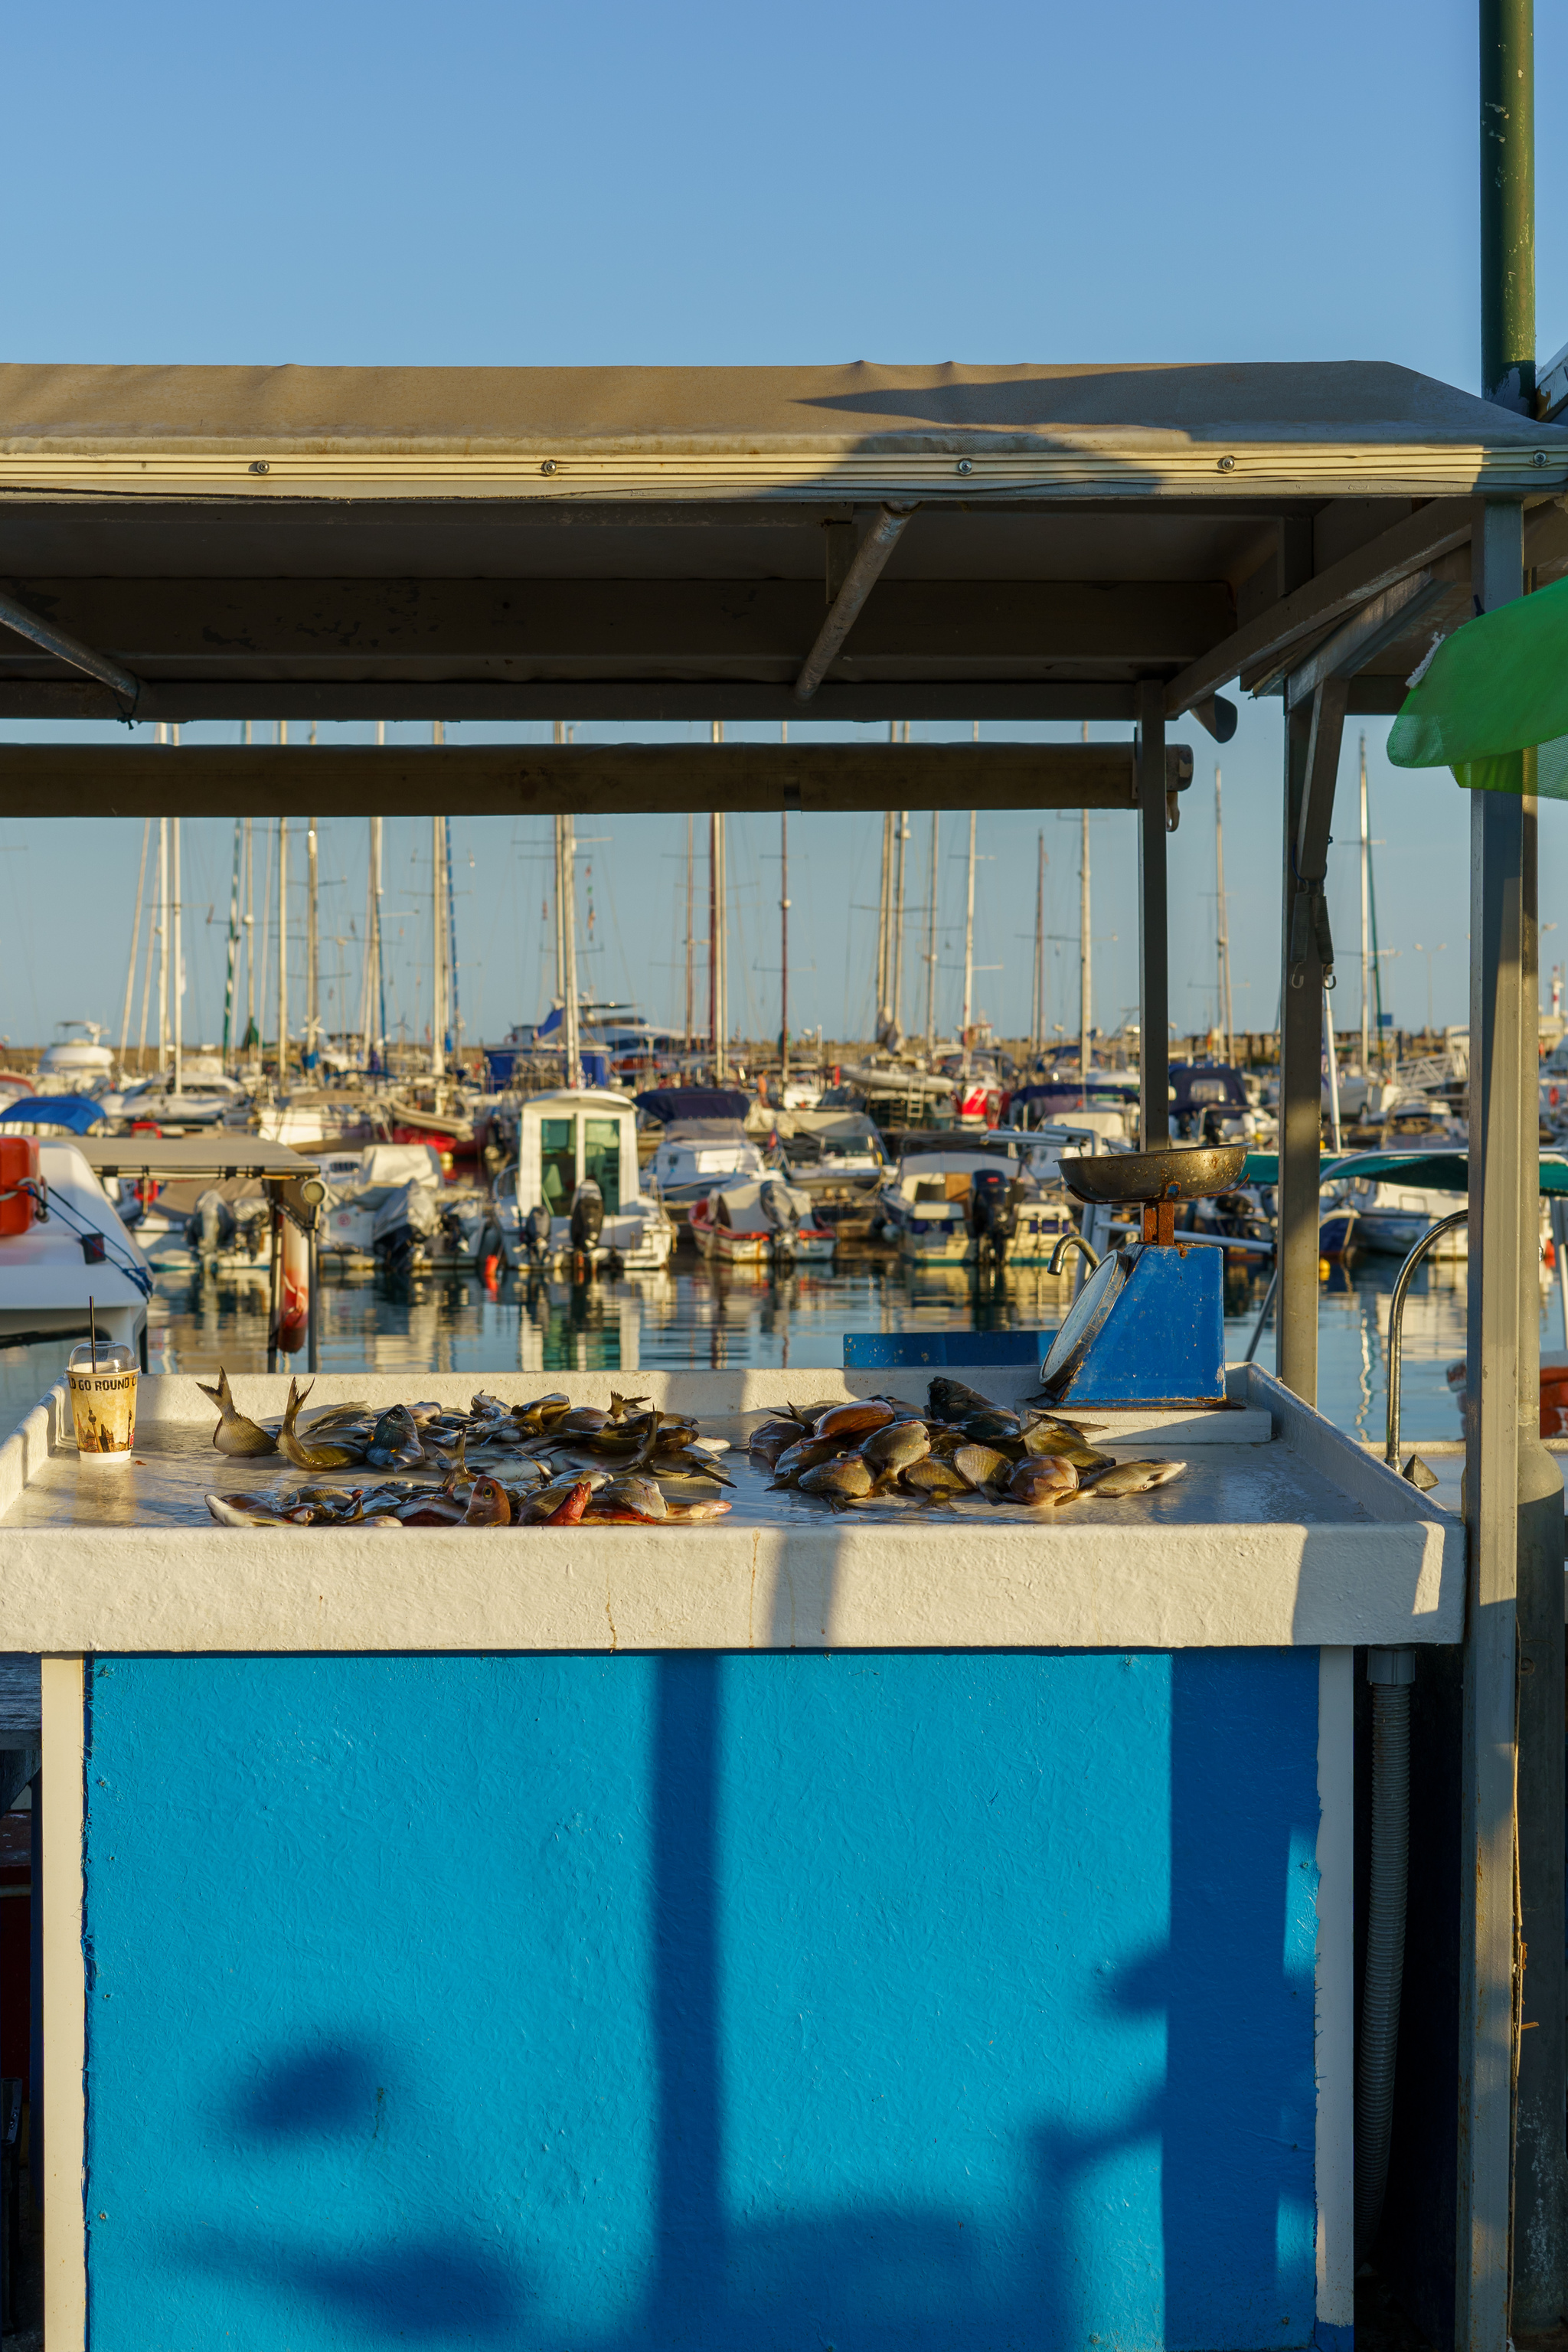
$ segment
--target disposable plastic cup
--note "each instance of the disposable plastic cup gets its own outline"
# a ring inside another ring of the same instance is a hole
[[[67,1369],[79,1460],[98,1465],[129,1462],[134,1445],[138,1372],[132,1349],[121,1343],[99,1341],[95,1352],[89,1342],[73,1349]]]

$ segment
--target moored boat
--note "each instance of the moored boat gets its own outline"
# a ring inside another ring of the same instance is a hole
[[[514,1196],[495,1204],[500,1230],[514,1263],[543,1269],[563,1262],[574,1268],[658,1268],[668,1262],[677,1234],[660,1199],[642,1192],[637,1143],[637,1111],[631,1097],[605,1088],[564,1088],[524,1100],[519,1114],[519,1155]]]
[[[816,1222],[810,1194],[771,1172],[757,1179],[742,1177],[715,1187],[691,1208],[689,1221],[692,1234],[702,1255],[738,1265],[830,1261],[837,1244],[832,1227]]]

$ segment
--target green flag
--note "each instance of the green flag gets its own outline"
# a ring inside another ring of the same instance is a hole
[[[1568,583],[1566,579],[1467,623],[1443,642],[1412,688],[1390,732],[1387,754],[1394,764],[1409,767],[1450,766],[1462,787],[1568,798]]]

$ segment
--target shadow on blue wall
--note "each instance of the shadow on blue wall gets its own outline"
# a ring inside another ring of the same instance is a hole
[[[1301,1800],[1315,1786],[1316,1654],[1183,1652],[1170,1662],[1170,1940],[1100,1980],[1108,2015],[1165,2021],[1165,2079],[1144,2101],[1098,2128],[1096,2084],[1085,2084],[1084,2121],[1037,2127],[1026,2137],[1028,2179],[1013,2187],[1005,2231],[960,2203],[867,2196],[815,2217],[737,2221],[726,2198],[721,1811],[725,1657],[680,1653],[658,1658],[651,1772],[653,2035],[657,2085],[654,2259],[642,2299],[612,2331],[588,2310],[564,2321],[527,2274],[528,2217],[512,2246],[456,2209],[449,2230],[405,2238],[368,2213],[352,2253],[238,2232],[181,2231],[175,2252],[192,2272],[314,2302],[319,2338],[288,2323],[293,2350],[403,2342],[502,2344],[538,2352],[1067,2352],[1088,2342],[1163,2344],[1172,2352],[1254,2352],[1310,2345],[1313,2328],[1311,1979],[1314,1811]],[[280,2052],[234,2090],[230,2128],[253,2145],[363,2142],[409,2059],[393,2043],[326,2040]],[[1159,2227],[1141,2241],[1095,2168],[1139,2147],[1160,2152]],[[1125,2332],[1083,2301],[1091,2252],[1103,2279],[1108,2248],[1140,2275],[1128,2306],[1163,2313],[1158,2330]]]
[[[1031,2210],[1022,2228],[1037,2259],[998,2302],[992,2248],[952,2210],[859,2207],[836,2220],[750,2232],[726,2224],[722,2191],[719,1790],[722,1658],[693,1653],[659,1660],[655,1826],[658,2218],[657,2273],[646,2312],[616,2344],[630,2347],[829,2343],[847,2334],[860,2352],[948,2352],[957,2345],[1072,2347],[1083,2341],[1069,2219],[1086,2174],[1119,2151],[1156,2140],[1162,2154],[1163,2299],[1163,2345],[1197,2350],[1310,2344],[1315,2318],[1311,2028],[1315,1820],[1284,1821],[1264,1772],[1249,1802],[1243,1760],[1278,1751],[1279,1690],[1273,1677],[1247,1680],[1235,1654],[1184,1652],[1172,1659],[1171,1941],[1105,1985],[1108,2008],[1166,2020],[1167,2063],[1163,2089],[1112,2131],[1040,2129],[1032,2136]],[[1279,1993],[1308,2005],[1292,2072],[1276,2007]],[[1310,1675],[1314,1726],[1317,1658],[1310,1652],[1292,1663]],[[910,2280],[920,2281],[919,2309],[909,2307]]]

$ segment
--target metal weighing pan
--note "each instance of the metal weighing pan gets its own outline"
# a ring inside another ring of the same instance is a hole
[[[1219,1194],[1232,1187],[1240,1176],[1247,1156],[1247,1147],[1243,1144],[1142,1153],[1061,1157],[1058,1166],[1068,1192],[1079,1202],[1095,1204],[1129,1205],[1162,1201],[1185,1201]]]

